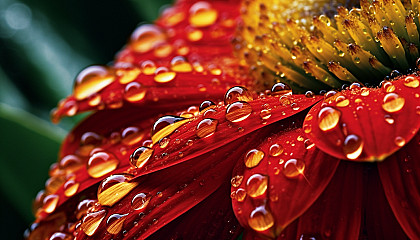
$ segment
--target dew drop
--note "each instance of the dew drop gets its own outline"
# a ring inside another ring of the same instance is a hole
[[[155,75],[154,80],[159,83],[166,83],[171,81],[176,77],[176,73],[168,70],[166,67],[160,67],[155,70]]]
[[[305,148],[309,150],[310,149],[312,149],[315,145],[310,139],[306,139],[304,142],[304,144]]]
[[[95,233],[101,223],[105,217],[106,213],[106,210],[103,209],[95,212],[89,213],[83,218],[81,225],[81,227],[83,231],[86,235],[91,236]]]
[[[149,24],[145,24],[140,26],[132,33],[131,38],[130,45],[133,50],[140,53],[143,53],[151,50],[156,46],[165,42],[166,42],[166,35],[157,26]]]
[[[268,183],[268,177],[260,174],[254,174],[248,178],[246,185],[246,190],[248,194],[252,197],[258,197],[262,195],[266,192]]]
[[[335,100],[337,108],[338,107],[345,107],[349,105],[349,100],[343,95],[338,96]]]
[[[384,97],[382,107],[386,112],[393,113],[398,111],[402,109],[405,103],[405,99],[395,93],[389,93]]]
[[[306,91],[305,93],[305,97],[310,98],[314,98],[315,97],[315,93],[311,91]]]
[[[112,206],[121,199],[127,194],[134,188],[138,185],[138,182],[132,181],[133,175],[127,174],[116,174],[106,177],[101,183],[98,188],[97,197],[100,204],[104,206]]]
[[[63,187],[64,191],[64,195],[67,197],[70,197],[74,195],[77,191],[79,187],[79,183],[77,182],[73,179],[70,179],[65,182]]]
[[[145,208],[147,206],[151,199],[151,197],[146,197],[148,196],[144,193],[137,193],[133,198],[131,202],[131,206],[133,210],[141,210]]]
[[[367,96],[371,93],[370,92],[369,88],[363,87],[361,90],[361,95],[363,96]]]
[[[397,136],[394,140],[394,142],[397,146],[402,147],[404,146],[406,142],[404,138],[400,136]]]
[[[265,155],[263,151],[257,149],[253,149],[249,151],[248,151],[244,159],[245,166],[249,168],[252,168],[256,166],[261,162]]]
[[[246,88],[240,86],[237,86],[230,88],[226,93],[224,97],[224,102],[226,105],[231,104],[238,101],[248,102],[253,100],[253,96],[252,95]]]
[[[249,226],[256,231],[262,232],[270,228],[274,225],[274,218],[269,210],[266,209],[266,206],[262,205],[255,208],[251,213],[249,217],[248,222]]]
[[[187,30],[187,34],[188,40],[189,40],[193,42],[198,41],[202,39],[204,34],[203,33],[201,30],[195,29],[189,29]],[[196,69],[195,66],[194,68]]]
[[[412,76],[407,76],[404,80],[404,85],[411,88],[415,88],[419,87],[420,84],[418,79]]]
[[[231,185],[234,187],[239,187],[243,180],[243,176],[241,175],[237,175],[233,177],[232,177],[231,181]]]
[[[344,142],[343,145],[343,151],[347,158],[353,160],[353,159],[357,159],[361,154],[363,149],[363,145],[364,145],[363,141],[359,136],[352,134],[346,137]]]
[[[46,213],[52,213],[56,208],[59,200],[59,196],[54,194],[50,194],[45,197],[43,201],[43,208]]]
[[[98,92],[110,84],[115,80],[115,76],[114,71],[112,68],[105,66],[97,65],[93,65],[95,66],[90,66],[86,68],[79,73],[76,78],[74,87],[73,91],[74,95],[77,100],[81,100],[86,98]]]
[[[143,131],[142,131],[137,127],[132,126],[126,128],[122,131],[121,136],[122,137],[121,142],[126,145],[131,146],[139,142],[144,138],[145,134]]]
[[[144,98],[146,94],[146,90],[140,83],[136,82],[131,82],[125,87],[124,96],[125,99],[130,102],[138,102],[144,99]]]
[[[218,124],[218,120],[207,118],[208,119],[204,119],[198,123],[197,127],[196,128],[196,133],[198,137],[203,138],[208,137],[214,134],[216,130]]]
[[[101,102],[102,98],[100,97],[102,96],[96,93],[92,94],[89,98],[88,96],[88,102],[89,106],[94,107],[98,106]]]
[[[361,89],[361,85],[358,83],[352,83],[349,88],[351,90],[357,90]]]
[[[54,235],[53,233],[49,239],[50,240],[69,240],[73,239],[73,236],[69,234],[61,232],[55,232]]]
[[[168,115],[158,119],[153,125],[151,135],[152,133],[152,138],[153,144],[157,143],[159,141],[163,138],[169,135],[181,126],[190,121],[191,120],[182,117],[170,115]]]
[[[278,96],[286,94],[292,94],[292,90],[289,85],[288,85],[284,83],[279,82],[279,83],[274,84],[271,89],[271,94],[275,96]]]
[[[190,24],[195,27],[206,27],[211,25],[215,23],[218,17],[218,13],[216,9],[212,8],[212,6],[207,2],[203,1],[199,1],[191,6],[189,11],[190,15],[189,20]]]
[[[395,91],[395,85],[391,82],[387,81],[383,81],[381,84],[382,86],[382,90],[386,93],[390,93]]]
[[[229,121],[232,122],[238,122],[242,121],[246,119],[251,115],[252,111],[252,107],[247,102],[239,101],[231,104],[227,107],[226,112],[225,118]]]
[[[192,67],[191,65],[184,57],[180,56],[177,56],[172,59],[170,65],[171,63],[171,70],[172,70],[176,72],[190,72],[192,71]]]
[[[270,146],[269,151],[269,155],[274,157],[277,156],[281,155],[283,153],[284,149],[282,145],[278,144],[274,144]]]
[[[141,72],[142,71],[138,68],[130,65],[125,64],[127,65],[123,66],[121,67],[123,68],[119,68],[116,70],[116,74],[119,78],[119,83],[124,84],[125,84],[129,83],[133,81],[138,77]]]
[[[130,161],[131,165],[137,168],[141,168],[142,167],[146,164],[153,154],[154,150],[148,147],[143,146],[138,148],[131,154],[130,159]]]
[[[121,231],[125,220],[128,214],[113,214],[109,216],[106,222],[107,226],[106,230],[107,230],[108,233],[113,234],[117,234]]]
[[[155,63],[154,62],[150,60],[147,60],[141,63],[141,68],[142,72],[146,75],[151,75],[155,73],[156,69],[157,68]]]
[[[242,202],[245,200],[246,195],[246,191],[242,188],[238,188],[235,193],[235,197],[237,201]]]
[[[396,121],[389,115],[385,115],[384,117],[385,121],[389,124],[392,124]]]
[[[59,165],[58,165],[60,169],[66,171],[67,173],[71,173],[79,169],[82,165],[82,160],[78,157],[75,155],[66,155],[66,156],[62,158],[59,162]]]
[[[89,159],[87,165],[87,171],[90,176],[94,178],[98,178],[103,176],[111,172],[116,169],[119,163],[119,161],[115,156],[115,155],[109,152],[104,152],[100,151],[93,154]]]
[[[303,127],[304,132],[306,133],[310,133],[312,130],[311,125],[307,124],[304,124]]]
[[[303,174],[303,173],[305,169],[305,164],[302,160],[294,159],[290,159],[285,162],[283,172],[284,175],[289,178],[294,178],[298,176],[299,175]]]
[[[297,110],[301,109],[300,108],[297,103],[293,103],[289,106],[293,109],[292,110],[298,111]]]
[[[327,131],[332,129],[336,127],[337,126],[341,116],[341,112],[331,107],[325,107],[321,109],[318,115],[318,124],[319,128],[323,131]]]
[[[216,108],[216,104],[213,102],[209,100],[206,100],[204,101],[200,104],[199,109],[200,112],[207,111],[207,110]]]

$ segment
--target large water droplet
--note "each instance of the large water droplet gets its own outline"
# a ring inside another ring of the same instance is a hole
[[[71,179],[67,180],[64,185],[63,187],[64,191],[64,195],[68,197],[70,197],[74,195],[77,191],[79,187],[79,183],[75,181],[72,177]]]
[[[131,207],[135,210],[139,210],[143,209],[147,206],[151,199],[151,197],[146,197],[148,196],[144,193],[139,193],[134,196],[131,202]]]
[[[124,96],[125,99],[130,102],[137,102],[143,100],[146,94],[146,90],[140,83],[136,82],[131,82],[125,87]]]
[[[191,6],[189,11],[190,15],[189,20],[190,24],[195,27],[206,27],[211,25],[215,23],[218,17],[218,13],[216,9],[212,8],[212,6],[207,2],[203,1],[199,1]]]
[[[344,142],[343,145],[343,151],[347,158],[350,159],[357,159],[361,154],[363,150],[363,146],[364,144],[362,139],[358,136],[354,134],[351,134],[346,137]]]
[[[115,156],[115,155],[109,152],[104,152],[100,151],[93,154],[89,159],[87,165],[87,171],[90,176],[94,178],[98,178],[103,176],[115,170],[119,163],[119,161]]]
[[[382,107],[386,112],[392,113],[396,112],[400,110],[404,107],[405,101],[405,99],[397,94],[395,93],[389,93],[384,97]]]
[[[83,218],[81,225],[81,227],[83,231],[86,235],[91,236],[95,233],[106,214],[106,210],[104,209],[100,210],[95,212],[89,213]]]
[[[286,177],[291,178],[297,177],[299,175],[303,175],[303,173],[305,169],[305,164],[302,160],[294,159],[289,159],[284,165],[283,173]]]
[[[341,112],[331,107],[325,107],[321,109],[318,115],[318,124],[319,128],[323,131],[327,131],[332,129],[337,126],[341,116]]]
[[[130,44],[132,49],[137,52],[142,53],[149,51],[156,46],[165,42],[166,40],[166,36],[157,26],[149,24],[144,24],[139,27],[133,32],[131,36],[131,40]]]
[[[196,133],[198,137],[203,138],[213,135],[216,130],[218,124],[218,120],[207,118],[208,119],[204,119],[197,125],[196,129]]]
[[[266,192],[268,184],[268,177],[260,174],[254,174],[248,178],[246,185],[246,190],[248,194],[252,197],[258,197],[262,195]]]
[[[74,95],[77,100],[81,100],[86,98],[98,92],[110,84],[115,80],[115,75],[114,70],[106,66],[95,65],[86,68],[79,73],[76,78],[74,87],[73,91]]]
[[[133,176],[129,174],[115,174],[117,175],[112,175],[104,179],[99,186],[97,194],[98,200],[99,203],[104,206],[112,206],[121,199],[127,194],[134,188],[138,185],[138,182],[132,181]]]
[[[121,231],[125,220],[128,214],[113,214],[109,216],[106,222],[107,226],[107,232],[109,232],[111,234],[117,234]]]
[[[43,208],[46,213],[52,213],[56,208],[59,200],[59,196],[54,194],[51,194],[46,196],[43,201]]]
[[[247,168],[252,168],[256,166],[261,162],[264,157],[264,152],[260,150],[256,149],[251,149],[253,150],[248,151],[246,155],[245,154],[244,162]]]
[[[242,121],[246,119],[251,115],[252,111],[252,107],[246,102],[238,101],[240,102],[235,102],[229,105],[226,110],[226,115],[225,117],[228,121],[233,122],[238,122]]]
[[[152,130],[152,138],[153,144],[154,144],[163,138],[169,135],[178,128],[191,120],[176,116],[169,115],[159,118],[154,124]]]
[[[271,213],[267,208],[266,210],[266,206],[262,205],[255,208],[251,213],[249,217],[248,222],[249,226],[256,231],[264,231],[270,228],[274,225],[274,218]]]
[[[224,102],[226,105],[231,104],[238,101],[248,102],[253,100],[253,96],[252,95],[246,88],[240,86],[237,86],[230,88],[226,93],[224,97]]]
[[[415,88],[419,87],[420,84],[418,79],[412,76],[407,76],[404,80],[404,85],[408,87]]]
[[[271,94],[277,96],[278,96],[286,94],[292,94],[292,89],[287,84],[279,82],[279,83],[274,84],[271,89]]]
[[[143,146],[138,148],[131,154],[130,159],[130,161],[131,165],[137,168],[141,168],[142,167],[146,164],[153,154],[154,150],[148,147],[145,147]]]

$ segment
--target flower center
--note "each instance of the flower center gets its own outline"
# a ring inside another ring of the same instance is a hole
[[[269,1],[249,0],[244,3],[242,14],[244,25],[240,30],[240,34],[234,41],[236,52],[249,67],[255,82],[256,88],[260,90],[267,89],[277,82],[282,82],[291,86],[295,92],[327,90],[333,88],[338,89],[355,82],[373,86],[377,86],[389,73],[411,72],[410,68],[415,68],[419,53],[419,24],[418,3],[398,0],[360,1],[360,8],[354,7],[350,10],[342,5],[354,4],[332,1],[293,1],[273,0]]]

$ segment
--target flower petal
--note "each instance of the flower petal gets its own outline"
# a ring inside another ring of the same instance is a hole
[[[304,128],[309,134],[310,139],[322,150],[335,157],[357,161],[381,161],[402,147],[416,134],[420,126],[420,90],[418,77],[409,75],[391,82],[384,82],[381,88],[375,89],[358,87],[335,94],[312,108],[304,124]]]
[[[417,239],[420,235],[420,220],[418,214],[420,210],[420,175],[419,171],[420,167],[420,161],[417,160],[420,155],[420,149],[419,144],[420,138],[420,134],[416,134],[416,136],[403,148],[389,157],[382,163],[378,164],[379,173],[386,196],[396,218],[405,232],[411,239]]]
[[[233,1],[193,2],[187,1],[179,1],[176,5],[165,10],[156,25],[146,24],[140,26],[134,31],[128,44],[118,55],[113,66],[91,66],[80,72],[76,79],[73,94],[58,104],[58,108],[51,114],[54,122],[65,116],[72,116],[76,113],[107,108],[112,109],[123,107],[127,105],[163,107],[182,108],[192,104],[197,104],[203,97],[220,100],[228,87],[240,84],[244,85],[248,84],[247,76],[243,72],[238,60],[234,58],[230,40],[234,33],[239,20],[239,1]]]
[[[318,149],[306,138],[302,129],[291,129],[266,139],[261,145],[253,147],[236,166],[232,180],[232,186],[233,208],[239,221],[246,229],[254,231],[253,235],[262,237],[275,238],[294,220],[305,212],[317,199],[330,181],[340,161],[324,153]]]

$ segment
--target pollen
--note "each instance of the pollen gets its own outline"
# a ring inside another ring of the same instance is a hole
[[[261,90],[266,89],[278,82],[283,82],[291,86],[294,92],[317,91],[333,88],[337,89],[355,82],[363,84],[377,85],[393,70],[404,72],[414,66],[419,56],[419,21],[418,2],[414,2],[395,0],[380,0],[371,2],[367,0],[361,0],[359,6],[350,6],[348,1],[287,1],[273,0],[268,2],[259,0],[249,0],[244,3],[242,14],[244,24],[237,37],[233,42],[237,53],[248,66],[254,79],[254,84]]]

